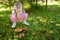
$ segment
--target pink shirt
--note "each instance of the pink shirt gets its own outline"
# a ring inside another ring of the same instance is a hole
[[[15,10],[12,11],[11,20],[12,22],[16,22],[23,21],[27,19],[28,15],[27,13],[21,13],[18,19],[16,17],[16,13],[13,11]]]

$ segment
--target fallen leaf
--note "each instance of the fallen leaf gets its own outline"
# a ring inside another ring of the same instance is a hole
[[[20,33],[19,36],[19,38],[22,38],[26,35],[24,33]]]
[[[33,32],[32,31],[32,35],[35,35],[37,33]]]
[[[16,28],[15,31],[17,32],[21,32],[22,30],[22,28]]]

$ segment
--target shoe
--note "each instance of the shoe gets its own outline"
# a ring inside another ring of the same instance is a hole
[[[16,24],[17,23],[13,23],[12,28],[15,28]]]
[[[15,28],[15,25],[12,25],[12,28]]]
[[[25,25],[29,25],[29,23],[25,21],[23,22]]]

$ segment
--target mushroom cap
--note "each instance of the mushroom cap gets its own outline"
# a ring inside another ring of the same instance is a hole
[[[22,28],[16,28],[15,31],[17,32],[21,32],[22,30]]]
[[[20,33],[19,36],[19,38],[22,38],[26,35],[24,33]]]

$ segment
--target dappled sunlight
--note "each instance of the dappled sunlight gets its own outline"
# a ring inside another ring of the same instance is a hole
[[[1,8],[3,5],[0,5]]]
[[[46,19],[40,16],[41,17],[38,17],[36,18],[40,20],[38,21],[45,22],[46,22]]]
[[[0,13],[0,17],[4,17],[2,18],[6,17],[10,17],[12,15],[8,14],[10,15],[5,14],[7,15],[1,14]]]
[[[37,19],[42,18],[40,15],[38,18],[37,16]]]
[[[28,20],[32,20],[34,18],[30,17],[29,16]]]
[[[57,2],[55,1],[50,2],[52,1],[48,1],[48,3],[46,4],[51,5],[57,5]]]
[[[3,17],[5,15],[0,15],[0,17]]]
[[[13,9],[13,7],[9,7],[5,8],[3,4],[2,6],[0,3],[0,11],[9,11]]]
[[[54,23],[56,22],[51,20],[51,21],[49,22]]]
[[[41,22],[46,22],[46,19],[40,19]]]
[[[29,9],[30,7],[30,5],[26,3],[25,2],[24,7],[25,9]]]
[[[8,11],[12,9],[9,8],[0,8],[0,11]]]
[[[22,39],[22,40],[44,40],[45,39],[45,40],[53,40],[53,39],[56,40],[58,36],[60,40],[60,37],[59,34],[60,32],[59,31],[60,31],[60,20],[59,19],[60,17],[58,13],[60,13],[59,11],[60,6],[56,6],[58,3],[57,2],[55,3],[55,1],[53,2],[48,3],[48,7],[50,7],[50,8],[48,8],[49,11],[47,12],[45,11],[45,8],[46,6],[45,6],[46,4],[42,6],[41,6],[42,4],[45,4],[41,2],[41,5],[39,7],[36,7],[37,9],[35,9],[35,7],[33,7],[34,5],[30,8],[30,5],[28,4],[23,5],[24,8],[27,8],[25,9],[27,13],[29,14],[29,16],[28,15],[27,21],[30,25],[29,26],[26,26],[26,25],[25,26],[23,22],[19,22],[17,23],[16,28],[23,28],[19,30],[19,29],[17,29],[17,31],[13,29],[12,28],[11,25],[12,25],[12,21],[10,20],[10,18],[12,14],[11,14],[13,7],[10,9],[8,6],[7,8],[2,8],[0,9],[0,23],[1,25],[0,25],[2,28],[0,28],[1,29],[3,28],[3,29],[5,29],[4,31],[6,31],[7,33],[5,36],[7,36],[7,37],[4,37],[4,40],[5,38],[9,38],[7,39],[8,40],[8,39],[11,40],[12,39],[12,36],[14,37],[14,40],[17,40],[17,39],[19,40]],[[23,38],[18,38],[22,36],[25,36]],[[3,32],[0,32],[0,33],[3,33]],[[23,30],[22,32],[21,30]],[[17,31],[19,31],[18,33]],[[3,36],[4,34],[2,34]],[[51,10],[51,13],[50,10]],[[53,5],[51,6],[51,5]],[[32,9],[34,9],[32,10]],[[54,10],[54,12],[53,11]],[[21,34],[21,33],[23,33]],[[56,4],[56,5],[55,5]],[[2,6],[2,5],[1,5]],[[50,6],[49,6],[50,5]],[[41,7],[41,8],[40,8]],[[34,10],[34,11],[33,11]],[[31,12],[32,11],[32,12]],[[30,13],[31,12],[31,13]],[[57,12],[58,12],[58,13]],[[57,13],[57,14],[56,14]],[[2,27],[3,26],[3,27]],[[26,28],[26,29],[25,29]],[[23,30],[24,29],[24,30]],[[21,32],[20,32],[21,31]],[[14,32],[14,33],[13,33]],[[23,34],[24,33],[24,34]],[[13,34],[13,35],[12,35]],[[20,35],[19,34],[20,34]],[[57,35],[56,35],[57,34]],[[1,37],[0,37],[1,38]],[[3,37],[2,38],[3,38]],[[10,38],[10,39],[9,39]],[[52,39],[51,39],[52,38]]]
[[[54,33],[54,31],[52,30],[50,30],[49,33]]]
[[[34,21],[33,24],[36,25],[37,25],[38,21]]]
[[[60,24],[56,24],[56,26],[60,26]]]
[[[60,5],[60,1],[56,1],[52,0],[53,1],[48,0],[47,5]],[[42,5],[46,5],[46,2],[41,3],[43,2],[41,1],[39,1],[38,4]]]

